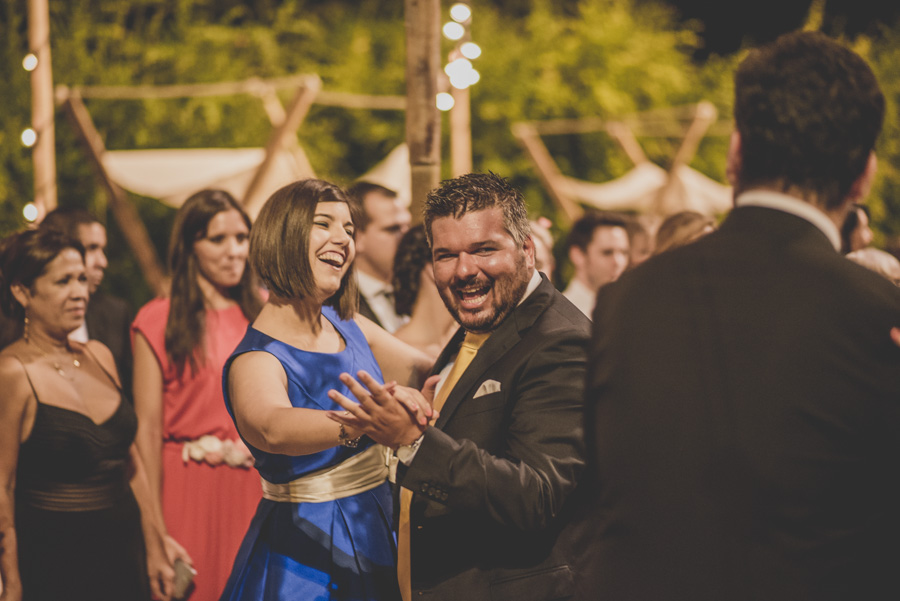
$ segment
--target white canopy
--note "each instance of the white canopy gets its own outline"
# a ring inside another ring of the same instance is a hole
[[[265,155],[264,148],[206,148],[202,149],[166,149],[107,151],[103,154],[103,164],[110,177],[120,186],[137,194],[158,199],[167,205],[177,208],[192,194],[205,188],[219,188],[228,191],[240,201],[243,197]],[[264,180],[255,193],[245,206],[251,217],[255,217],[265,200],[277,189],[302,177],[308,177],[298,167],[294,157],[286,150],[276,154]]]

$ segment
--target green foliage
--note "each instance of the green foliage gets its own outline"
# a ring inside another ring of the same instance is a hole
[[[510,126],[517,121],[588,117],[615,119],[634,112],[711,100],[726,121],[731,112],[731,76],[737,57],[713,57],[700,66],[691,60],[699,43],[696,24],[678,22],[673,12],[661,5],[631,0],[571,0],[562,3],[528,0],[514,3],[473,0],[472,37],[484,50],[475,62],[482,79],[471,91],[474,169],[505,174],[524,190],[534,212],[554,217],[555,211],[528,158],[512,136]],[[164,84],[231,81],[310,73],[320,75],[325,91],[401,95],[405,93],[404,2],[332,0],[70,0],[50,3],[54,82],[70,86]],[[170,100],[87,100],[87,105],[109,149],[263,146],[272,129],[258,99],[247,95]],[[17,141],[30,119],[29,75],[19,66],[28,46],[25,18],[26,0],[0,0],[0,76],[4,82],[0,115],[0,235],[23,226],[21,207],[31,198],[33,182],[30,152]],[[346,185],[405,139],[403,113],[314,105],[297,136],[318,175]],[[105,197],[69,123],[59,114],[56,124],[59,204],[87,206],[109,224],[111,262],[105,286],[139,305],[150,296],[121,235],[107,213]],[[871,43],[870,57],[881,75],[892,106],[880,149],[882,157],[875,222],[884,224],[884,233],[898,236],[900,208],[900,153],[896,107],[900,86],[895,67],[900,59],[900,35],[896,26]],[[622,175],[632,164],[607,134],[546,136],[545,141],[565,174],[598,182]],[[151,199],[132,197],[162,258],[174,212]],[[723,182],[727,136],[706,138],[691,166]],[[639,140],[650,158],[664,166],[671,159],[679,139],[648,138]]]
[[[900,63],[900,23],[896,23],[893,27],[884,26],[878,40],[866,45],[868,50],[867,55],[880,82],[886,99],[886,106],[884,127],[877,146],[878,160],[878,171],[873,191],[867,203],[871,209],[873,228],[876,235],[875,244],[900,248],[900,117],[897,112],[900,108],[900,74],[896,68]]]

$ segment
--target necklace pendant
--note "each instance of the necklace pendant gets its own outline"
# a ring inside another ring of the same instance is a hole
[[[73,358],[73,363],[74,367],[79,368],[80,368],[81,364],[79,360],[77,358]]]

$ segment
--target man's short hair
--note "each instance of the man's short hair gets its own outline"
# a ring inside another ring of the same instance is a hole
[[[531,232],[525,203],[521,192],[506,179],[491,172],[487,173],[471,173],[452,179],[443,181],[439,187],[429,192],[425,201],[424,214],[424,222],[429,246],[432,245],[432,224],[435,219],[446,217],[460,218],[468,213],[498,207],[502,210],[505,229],[517,244],[522,245]]]
[[[366,210],[364,200],[370,194],[375,192],[392,199],[398,196],[396,192],[380,185],[364,181],[357,181],[348,188],[346,192],[349,200],[359,217],[358,224],[356,221],[356,216],[354,216],[355,225],[359,231],[365,231],[371,221],[371,217]]]
[[[357,212],[349,202],[344,192],[336,185],[317,179],[306,179],[285,186],[273,193],[263,206],[254,222],[250,237],[249,261],[262,281],[273,294],[286,299],[311,298],[316,291],[309,255],[309,243],[315,212],[319,202],[340,202],[348,204],[354,225],[358,217]],[[358,294],[353,264],[351,264],[342,281],[339,291],[327,300],[324,304],[335,308],[342,319],[352,319],[357,308]]]
[[[566,243],[568,249],[576,247],[583,251],[586,251],[594,235],[595,230],[601,227],[618,227],[624,229],[628,233],[628,220],[623,216],[613,213],[594,210],[589,210],[573,223],[567,236]]]
[[[856,180],[863,172],[882,125],[885,101],[873,72],[860,56],[819,32],[796,32],[781,36],[772,43],[750,52],[738,68],[735,78],[734,116],[741,139],[742,156],[738,187],[743,189],[761,185],[780,185],[785,191],[793,186],[816,195],[818,203],[826,209],[834,209],[840,206]]]
[[[40,224],[40,228],[51,230],[62,233],[73,238],[80,239],[79,225],[91,225],[95,223],[101,223],[98,219],[85,209],[74,207],[59,207],[49,211]]]

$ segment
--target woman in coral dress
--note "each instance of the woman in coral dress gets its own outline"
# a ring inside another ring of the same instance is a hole
[[[250,219],[227,191],[203,190],[187,200],[176,216],[169,253],[172,281],[170,297],[151,300],[138,313],[132,327],[134,354],[134,396],[139,425],[137,442],[155,493],[160,496],[166,530],[190,553],[196,573],[190,601],[212,601],[218,599],[228,577],[236,552],[261,496],[258,474],[251,469],[252,459],[240,439],[224,405],[221,382],[223,366],[261,306],[258,290],[246,265]]]

